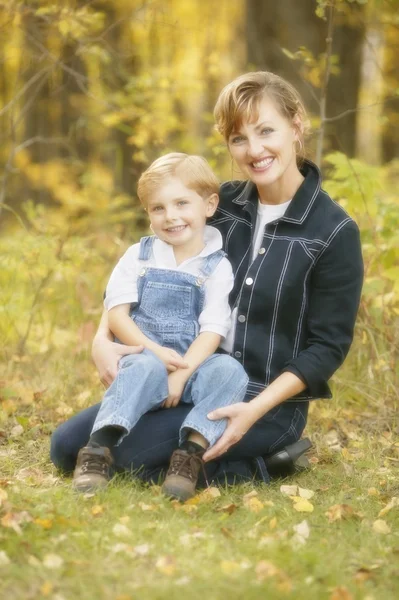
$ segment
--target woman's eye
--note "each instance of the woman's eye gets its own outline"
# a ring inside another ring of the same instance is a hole
[[[162,207],[160,206],[155,206],[152,208],[152,212],[158,212],[162,210]]]
[[[234,144],[238,144],[244,141],[244,137],[242,136],[235,136],[231,138],[231,143]]]
[[[272,133],[273,131],[273,129],[269,128],[264,128],[261,130],[261,134],[264,135],[266,135]]]
[[[178,202],[178,206],[182,206],[187,204],[189,203],[185,200],[181,200]]]

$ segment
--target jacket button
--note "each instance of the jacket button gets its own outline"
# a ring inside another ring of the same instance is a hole
[[[265,254],[266,250],[264,247],[261,247],[258,252],[261,256],[262,255]]]
[[[246,319],[245,315],[240,315],[238,316],[238,320],[240,323],[244,323],[246,320]]]
[[[239,351],[236,351],[235,350],[234,355],[236,358],[240,358],[242,355],[243,354]]]
[[[252,285],[253,283],[253,279],[250,277],[248,277],[245,282],[248,285]]]

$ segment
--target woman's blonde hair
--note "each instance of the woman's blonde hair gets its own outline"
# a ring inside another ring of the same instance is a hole
[[[214,113],[216,128],[223,136],[227,142],[232,132],[240,127],[244,119],[253,122],[258,118],[259,101],[266,95],[274,100],[281,114],[292,123],[297,118],[301,126],[298,132],[301,150],[304,148],[304,135],[308,127],[308,120],[305,107],[299,93],[291,84],[281,77],[273,73],[265,71],[259,71],[244,74],[238,77],[224,87],[219,96],[215,106]]]
[[[169,177],[176,177],[180,179],[184,185],[198,193],[204,199],[216,193],[219,194],[219,182],[208,163],[203,157],[176,152],[165,155],[154,161],[147,170],[143,172],[138,182],[137,192],[141,203],[146,207],[151,196],[157,192],[157,188]]]

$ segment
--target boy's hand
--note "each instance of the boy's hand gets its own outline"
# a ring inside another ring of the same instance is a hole
[[[157,344],[149,348],[153,351],[160,360],[165,364],[166,368],[169,373],[176,371],[178,369],[184,369],[188,367],[188,364],[181,355],[178,354],[175,350],[168,348],[160,346]]]
[[[169,394],[167,398],[162,405],[163,408],[170,408],[176,406],[179,402],[181,398],[184,388],[186,384],[187,380],[186,376],[180,371],[178,370],[174,372],[169,374],[168,378],[168,382]]]

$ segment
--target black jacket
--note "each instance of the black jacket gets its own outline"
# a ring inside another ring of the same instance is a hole
[[[227,182],[221,186],[220,205],[211,223],[221,231],[227,253],[235,274],[235,284],[231,296],[231,304],[238,307],[238,316],[233,354],[243,365],[249,377],[248,395],[253,398],[284,371],[290,371],[303,380],[308,389],[294,398],[303,400],[332,397],[327,382],[346,357],[353,338],[354,325],[359,304],[363,275],[363,267],[358,227],[342,208],[321,189],[321,174],[313,163],[306,161],[301,170],[305,178],[283,217],[265,226],[262,246],[254,262],[250,264],[252,238],[257,211],[258,194],[255,185],[250,182]]]

